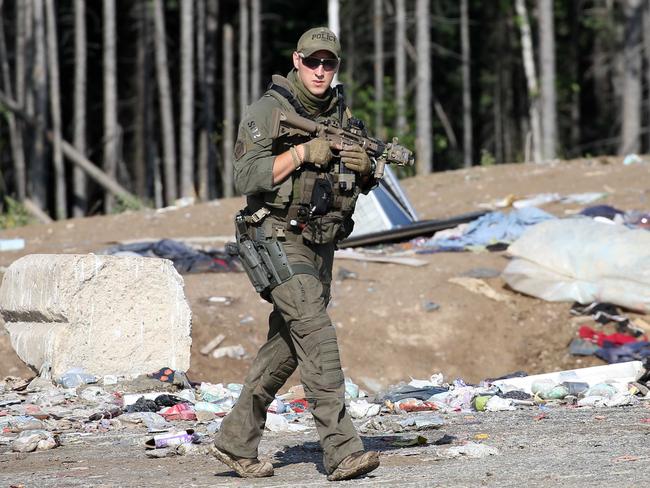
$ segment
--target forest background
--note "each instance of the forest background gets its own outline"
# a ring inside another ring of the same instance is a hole
[[[507,162],[545,162],[560,158],[650,151],[650,0],[390,0],[297,2],[288,0],[0,0],[0,198],[3,214],[0,226],[18,225],[34,215],[41,220],[106,213],[145,206],[160,207],[173,204],[180,198],[203,200],[232,196],[232,150],[236,129],[246,106],[261,95],[273,74],[286,74],[291,67],[291,54],[301,33],[312,26],[327,25],[340,34],[343,52],[338,80],[346,85],[347,102],[372,133],[387,140],[395,136],[415,150],[417,165],[401,176]]]

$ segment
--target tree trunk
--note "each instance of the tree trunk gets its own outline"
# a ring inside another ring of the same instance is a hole
[[[243,119],[246,108],[249,103],[249,93],[248,89],[249,85],[249,65],[248,61],[249,41],[249,17],[248,0],[239,0],[239,99],[240,103],[239,112],[239,120]]]
[[[557,138],[557,116],[555,78],[556,65],[555,60],[554,8],[552,0],[539,0],[540,42],[540,59],[542,131],[542,156],[544,160],[551,160],[556,158]]]
[[[219,41],[217,37],[218,19],[218,2],[208,1],[204,8],[204,21],[202,22],[204,34],[204,68],[200,83],[202,107],[202,117],[203,125],[200,137],[199,148],[201,155],[199,159],[199,193],[202,200],[207,201],[212,195],[216,196],[220,193],[216,189],[216,151],[211,139],[214,133],[214,101],[217,51],[215,48]]]
[[[355,80],[356,56],[356,26],[354,20],[354,16],[349,13],[343,16],[343,27],[345,34],[345,43],[347,47],[345,55],[345,62],[343,63],[343,67],[345,74],[345,79],[348,86],[352,87]],[[348,89],[345,94],[346,104],[350,107],[354,107],[354,89]],[[348,7],[350,10],[354,9],[354,4],[350,3],[349,2]]]
[[[407,130],[406,105],[406,78],[407,74],[406,67],[406,52],[405,48],[406,40],[406,17],[405,0],[396,0],[395,6],[396,14],[395,53],[395,84],[396,106],[396,132],[399,137],[403,137]]]
[[[260,97],[261,87],[261,70],[262,66],[261,51],[261,32],[262,28],[261,17],[261,0],[251,0],[251,38],[252,44],[251,89],[251,100],[254,101]]]
[[[542,162],[541,145],[541,127],[539,109],[539,91],[532,42],[531,32],[525,0],[515,0],[515,4],[516,12],[519,18],[519,22],[521,34],[522,54],[524,67],[528,86],[529,106],[529,114],[532,133],[532,145],[531,152],[534,162],[538,163]]]
[[[624,5],[625,21],[623,63],[622,117],[621,140],[619,148],[619,154],[638,153],[641,148],[641,137],[642,77],[642,58],[641,54],[642,32],[642,21],[643,5],[641,0],[626,0]]]
[[[646,101],[646,121],[647,125],[646,128],[647,138],[646,153],[650,153],[650,0],[646,0],[645,5],[645,9],[643,17],[644,19],[644,26],[643,33],[644,47],[646,70],[645,74],[646,80],[646,85],[648,89],[648,98]]]
[[[373,20],[374,42],[374,87],[375,117],[374,126],[375,124],[375,134],[381,138],[384,137],[383,107],[384,91],[384,63],[383,40],[383,10],[382,6],[383,0],[374,0],[374,13]]]
[[[55,213],[57,220],[67,219],[66,185],[65,172],[61,147],[61,116],[60,83],[58,57],[58,45],[56,28],[57,24],[56,13],[54,4],[54,0],[46,0],[45,5],[46,15],[47,31],[48,65],[50,97],[50,104],[53,139],[53,157],[55,180]]]
[[[471,73],[470,69],[471,55],[469,28],[469,15],[468,0],[461,0],[461,39],[462,61],[463,95],[463,146],[464,154],[463,159],[464,163],[464,167],[471,167],[473,163],[473,134],[471,87]]]
[[[197,128],[198,132],[198,150],[197,161],[198,183],[198,195],[200,200],[206,201],[208,193],[208,154],[208,137],[206,117],[211,110],[206,104],[206,51],[208,47],[206,44],[206,0],[197,0],[196,5],[196,58],[197,68],[199,97],[201,101],[200,123]]]
[[[16,2],[16,26],[15,49],[16,54],[15,59],[15,97],[23,108],[25,100],[25,74],[26,44],[26,5],[29,1],[22,2]],[[17,155],[18,159],[15,160],[16,181],[16,192],[19,199],[22,200],[26,197],[26,178],[27,170],[25,158],[24,137],[24,129],[22,121],[16,120],[16,144],[21,147],[20,154]]]
[[[147,198],[148,192],[147,175],[152,174],[149,170],[148,150],[147,145],[151,134],[147,133],[148,125],[147,118],[149,114],[148,106],[149,96],[149,77],[150,73],[148,59],[149,49],[147,9],[145,3],[137,3],[132,6],[132,18],[136,28],[135,88],[136,92],[134,104],[134,114],[133,169],[136,194],[141,198]]]
[[[181,197],[194,197],[196,193],[194,186],[194,132],[193,128],[194,110],[194,87],[193,54],[193,1],[182,1],[181,6],[181,24],[180,28],[181,34],[181,126],[180,130],[181,146]]]
[[[581,141],[581,104],[582,74],[583,72],[581,60],[582,58],[579,45],[581,17],[583,15],[582,8],[582,1],[570,3],[571,50],[572,68],[572,82],[570,104],[570,116],[571,126],[569,135],[570,141],[568,154],[572,157],[580,157],[578,149]]]
[[[104,130],[103,153],[103,164],[105,173],[112,179],[116,179],[117,167],[117,147],[118,141],[117,112],[117,84],[116,61],[116,19],[115,0],[103,0],[103,64]],[[111,213],[114,205],[114,196],[108,191],[104,198],[104,213]]]
[[[74,103],[74,130],[73,143],[75,148],[82,154],[86,154],[86,87],[87,81],[86,18],[85,0],[75,0],[74,6],[75,12],[74,28],[75,32]],[[73,172],[73,217],[83,217],[87,211],[87,183],[86,176],[80,168],[74,167]]]
[[[339,0],[327,0],[328,12],[328,28],[333,32],[340,38],[340,7]],[[332,85],[335,86],[338,82],[338,74],[335,74],[335,77],[333,78]]]
[[[223,87],[224,85],[223,98],[224,115],[223,124],[223,151],[222,159],[224,163],[222,176],[223,188],[223,194],[226,198],[234,196],[233,179],[233,130],[235,114],[234,113],[234,103],[233,98],[234,94],[233,43],[233,32],[231,24],[226,24],[223,29]]]
[[[416,46],[418,59],[417,64],[416,113],[416,166],[418,174],[427,174],[433,172],[432,128],[431,76],[430,33],[429,0],[416,0]]]
[[[17,197],[22,202],[25,198],[25,164],[24,149],[22,135],[22,125],[16,119],[13,113],[9,112],[6,115],[10,139],[14,173],[14,186]],[[5,92],[11,97],[13,97],[13,92],[7,53],[2,10],[2,2],[0,2],[0,55],[2,78]]]
[[[32,83],[34,95],[34,103],[33,112],[41,125],[45,126],[44,122],[47,118],[46,66],[45,47],[45,30],[43,14],[43,0],[33,0],[33,31],[34,53],[32,68]],[[46,166],[44,137],[41,131],[36,131],[33,138],[31,162],[32,171],[29,180],[31,184],[31,193],[32,199],[37,206],[47,212],[48,192],[48,171]]]
[[[158,87],[160,114],[162,129],[164,168],[164,183],[165,205],[172,205],[175,201],[177,196],[176,163],[176,149],[173,117],[171,87],[168,70],[165,23],[164,13],[162,0],[153,0],[155,32],[155,40],[156,68]]]

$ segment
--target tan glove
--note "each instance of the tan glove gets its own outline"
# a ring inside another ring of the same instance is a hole
[[[315,138],[302,144],[304,152],[303,161],[314,164],[320,167],[325,166],[329,163],[333,156],[330,148],[330,144],[325,138]]]
[[[354,145],[340,151],[341,160],[345,167],[362,175],[366,175],[370,173],[371,169],[371,162],[367,153],[358,145]]]

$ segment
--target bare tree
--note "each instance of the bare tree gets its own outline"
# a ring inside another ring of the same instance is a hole
[[[327,0],[328,12],[328,26],[330,30],[340,37],[340,7],[339,0]],[[338,84],[338,74],[336,74],[332,82],[333,86],[334,85]]]
[[[46,0],[45,5],[47,29],[48,67],[50,95],[50,105],[52,125],[53,141],[53,156],[55,179],[55,213],[57,219],[67,219],[66,189],[65,171],[61,146],[61,111],[59,65],[58,60],[58,43],[56,29],[56,13],[54,5],[54,0]]]
[[[463,159],[465,167],[471,167],[473,163],[473,129],[471,87],[471,71],[470,67],[471,57],[471,51],[469,29],[469,15],[468,0],[461,0],[461,39],[462,61],[463,97],[463,146],[464,154]]]
[[[625,21],[623,61],[622,117],[621,140],[619,148],[619,154],[635,153],[640,151],[641,131],[642,61],[641,51],[642,41],[642,21],[643,5],[641,0],[625,0],[624,5]]]
[[[405,0],[396,0],[395,4],[396,16],[395,49],[395,74],[396,108],[397,113],[396,122],[396,131],[398,136],[403,136],[406,132],[407,125],[406,110],[406,15]]]
[[[644,22],[643,35],[644,47],[646,70],[645,74],[646,80],[646,85],[650,90],[650,0],[646,0],[645,5],[645,10],[643,16]],[[650,93],[646,102],[646,118],[648,125],[646,129],[647,135],[647,141],[646,152],[650,152]]]
[[[118,137],[117,114],[117,80],[116,57],[116,19],[115,0],[103,0],[103,91],[104,103],[103,107],[104,121],[103,164],[105,173],[112,179],[116,179],[117,167],[117,151]],[[106,213],[112,212],[114,203],[114,196],[107,191],[104,202],[104,209]]]
[[[540,60],[542,131],[542,154],[544,161],[556,158],[557,138],[557,116],[555,78],[556,66],[555,57],[554,11],[553,0],[539,0],[540,50]]]
[[[75,32],[75,57],[74,80],[74,132],[73,141],[74,147],[84,156],[86,152],[86,86],[87,80],[86,19],[85,0],[75,0],[74,6],[75,12],[74,28]],[[73,171],[73,216],[78,217],[85,215],[87,208],[87,183],[86,176],[80,168],[75,167]]]
[[[133,5],[131,12],[136,29],[135,84],[136,92],[134,106],[133,170],[136,194],[142,198],[147,197],[147,176],[149,150],[147,146],[149,142],[148,123],[147,119],[150,115],[149,110],[150,93],[149,86],[149,44],[148,34],[149,30],[146,4],[141,2]]]
[[[165,203],[169,205],[173,204],[177,197],[176,162],[176,146],[173,119],[171,87],[168,70],[165,23],[164,13],[162,0],[153,0],[153,7],[154,11],[156,68],[158,88],[160,115],[161,120],[164,164],[164,185]]]
[[[223,98],[224,115],[223,122],[223,146],[222,159],[224,163],[222,168],[223,196],[228,198],[234,196],[233,179],[233,150],[234,144],[233,140],[234,118],[234,103],[233,98],[234,94],[233,59],[233,31],[230,23],[223,26],[223,87],[224,85]]]
[[[429,0],[416,0],[416,47],[418,59],[417,64],[416,111],[416,165],[418,174],[427,174],[433,171],[432,129],[431,111],[432,105],[430,38]]]
[[[249,65],[248,61],[249,43],[249,15],[248,0],[239,0],[239,99],[240,103],[239,116],[241,120],[249,103]]]
[[[374,78],[375,126],[375,132],[378,136],[383,137],[383,122],[384,76],[383,28],[383,8],[382,6],[383,0],[374,0],[373,17],[374,45]]]
[[[525,0],[515,0],[515,6],[516,12],[519,18],[519,23],[521,34],[522,54],[524,67],[528,86],[529,104],[529,115],[532,132],[532,153],[534,162],[538,163],[542,162],[541,145],[541,127],[539,109],[539,91],[533,50],[531,33],[527,9],[525,4]]]
[[[251,0],[251,40],[252,44],[251,77],[251,100],[256,100],[260,97],[261,85],[261,70],[262,66],[261,53],[261,31],[262,27],[261,18],[261,0]]]
[[[22,134],[22,127],[16,119],[12,112],[8,112],[6,116],[9,129],[12,156],[14,167],[14,180],[16,192],[19,200],[24,200],[25,196],[25,161]],[[13,92],[7,53],[2,10],[3,4],[2,0],[0,0],[0,55],[2,78],[5,92],[8,96],[13,97]]]
[[[214,97],[216,66],[216,55],[218,16],[218,3],[210,1],[199,0],[197,4],[197,61],[199,81],[199,88],[201,103],[201,125],[199,135],[199,154],[198,158],[199,186],[199,195],[202,201],[209,200],[215,177],[213,173],[216,167],[214,146],[210,142],[214,129]]]
[[[181,197],[191,197],[195,195],[194,182],[194,131],[193,126],[194,110],[194,82],[193,59],[193,1],[182,1],[181,6],[181,122],[181,193]]]
[[[45,32],[43,8],[43,0],[33,0],[33,34],[34,52],[33,64],[31,65],[34,107],[33,112],[40,125],[44,126],[47,119],[46,63],[45,52]],[[47,206],[48,188],[47,184],[48,178],[48,173],[45,158],[45,148],[44,137],[41,131],[35,131],[33,137],[31,163],[31,175],[29,179],[31,186],[31,196],[35,204],[41,209],[46,210]]]

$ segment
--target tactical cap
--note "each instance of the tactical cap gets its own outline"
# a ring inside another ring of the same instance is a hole
[[[317,27],[306,31],[300,38],[298,42],[296,51],[303,53],[304,56],[310,56],[315,52],[322,50],[327,50],[336,56],[336,58],[340,58],[341,50],[340,42],[335,34],[329,29],[325,27]]]

